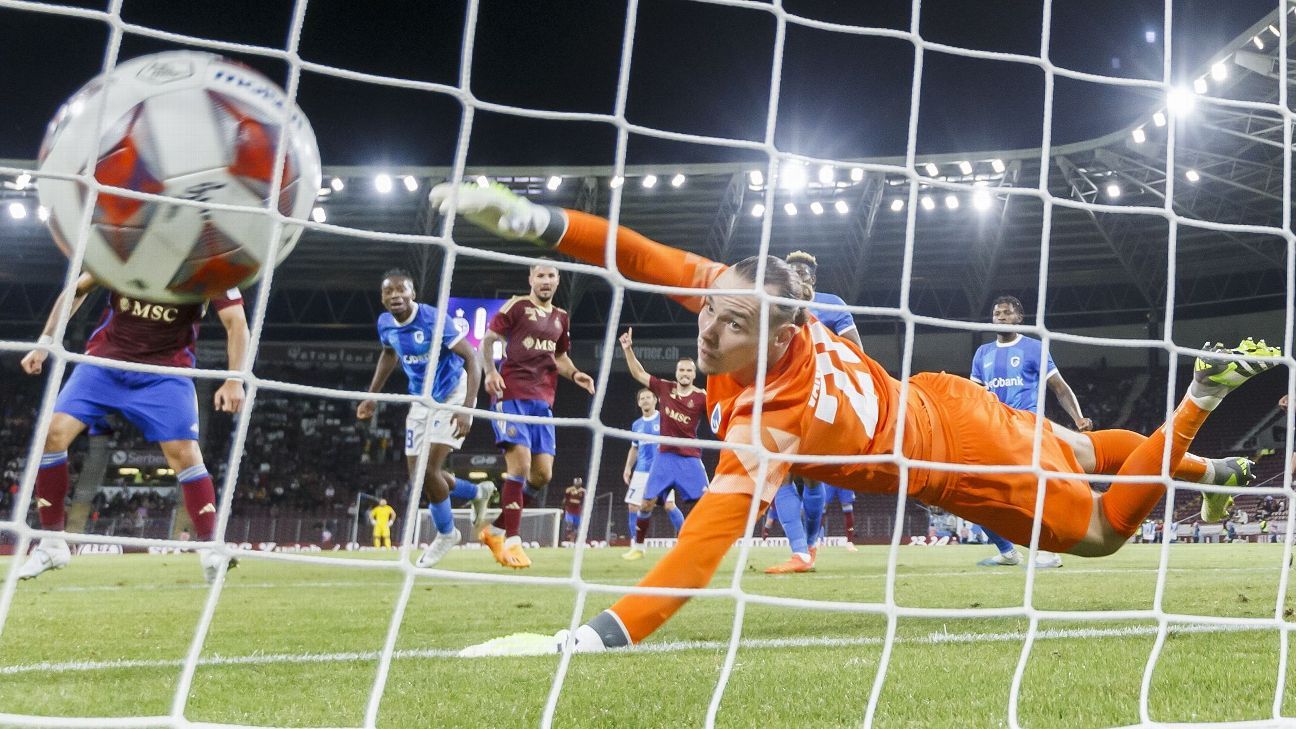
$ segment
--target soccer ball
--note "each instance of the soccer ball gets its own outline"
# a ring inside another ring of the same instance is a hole
[[[55,242],[69,258],[82,233],[87,237],[83,265],[103,284],[127,296],[163,303],[188,303],[215,298],[229,289],[253,284],[267,263],[273,227],[269,196],[282,124],[287,123],[286,153],[276,211],[302,221],[310,214],[320,186],[321,170],[316,139],[308,120],[272,81],[248,67],[208,53],[177,50],[135,58],[88,82],[65,103],[50,123],[39,156],[39,197]],[[191,201],[262,208],[266,213],[215,210],[199,206],[165,203],[99,192],[87,231],[80,230],[88,188],[80,181],[42,175],[90,176],[100,184]],[[275,266],[291,252],[303,228],[290,222],[282,225]]]

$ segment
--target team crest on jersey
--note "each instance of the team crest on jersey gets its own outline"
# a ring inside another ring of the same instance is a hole
[[[710,426],[713,433],[718,432],[721,421],[721,412],[718,402],[713,409],[710,416]]]
[[[419,344],[423,344],[426,338],[424,332],[420,330],[416,330],[413,335],[414,341]]]
[[[538,321],[538,311],[534,308],[528,308],[524,310],[531,321]]]
[[[119,300],[119,305],[120,309],[124,312],[129,311],[131,304],[130,300],[122,296]]]
[[[1019,367],[1021,363],[1021,357],[1015,355],[1010,358],[1010,366],[1014,367]]]

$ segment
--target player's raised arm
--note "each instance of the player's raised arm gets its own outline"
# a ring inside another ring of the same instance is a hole
[[[631,376],[644,387],[650,387],[650,375],[642,366],[633,350],[632,327],[620,336],[619,340]]]
[[[478,393],[481,385],[482,365],[482,359],[480,354],[465,338],[460,340],[451,347],[451,351],[463,358],[465,364],[464,371],[466,392],[464,406],[471,409],[476,407]],[[456,437],[465,437],[472,425],[472,415],[455,413],[452,417],[456,425]]]
[[[392,373],[399,364],[395,350],[389,347],[384,347],[375,366],[375,370],[368,388],[368,392],[375,393],[382,390]],[[361,420],[368,420],[373,416],[376,409],[376,400],[368,399],[360,402],[357,407],[356,417]],[[475,391],[470,395],[475,397]]]
[[[227,370],[240,370],[244,366],[246,355],[250,342],[250,336],[246,315],[240,296],[235,304],[224,306],[218,309],[218,316],[226,331],[227,347]],[[240,379],[227,379],[215,392],[213,398],[215,409],[220,412],[234,413],[240,410],[244,400],[244,388]]]
[[[74,286],[75,297],[69,314],[69,318],[74,315],[89,294],[98,284],[90,273],[82,273],[78,278]],[[51,344],[64,295],[60,293],[54,302],[39,340],[43,344]],[[47,353],[42,350],[32,350],[25,355],[20,364],[27,374],[36,375],[42,372]]]
[[[535,204],[502,187],[483,187],[472,184],[456,186],[444,182],[432,190],[431,199],[444,215],[451,211],[451,195],[459,213],[478,226],[505,238],[526,240],[596,265],[606,266],[605,247],[610,228],[606,219],[582,212]],[[654,241],[628,228],[618,227],[616,231],[616,266],[621,273],[631,279],[652,284],[705,289],[727,267],[702,256],[682,251]],[[700,296],[671,296],[694,313],[700,309]]]

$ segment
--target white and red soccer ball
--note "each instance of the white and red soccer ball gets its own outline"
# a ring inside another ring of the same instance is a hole
[[[135,58],[90,81],[66,102],[51,122],[40,152],[39,173],[91,176],[102,185],[201,202],[263,208],[267,213],[239,212],[145,200],[104,192],[96,197],[83,264],[101,283],[128,296],[164,303],[185,303],[205,300],[256,281],[266,264],[278,264],[293,250],[303,228],[288,221],[282,226],[276,260],[268,261],[273,222],[269,198],[282,126],[287,123],[281,188],[273,209],[292,219],[304,220],[310,215],[320,186],[321,168],[315,135],[307,119],[274,83],[253,69],[206,52],[174,51]],[[68,256],[77,242],[88,188],[79,181],[40,176],[39,201],[49,212],[49,225],[55,241]]]

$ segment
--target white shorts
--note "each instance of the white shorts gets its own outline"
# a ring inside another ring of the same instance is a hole
[[[410,457],[416,456],[425,444],[446,445],[457,451],[461,447],[465,438],[455,438],[452,411],[439,408],[433,409],[430,424],[428,420],[429,408],[418,402],[412,402],[406,419],[405,454]],[[461,377],[457,386],[446,401],[446,404],[462,405],[466,398],[466,377]]]
[[[637,506],[642,503],[649,475],[648,471],[634,471],[632,474],[627,494],[624,500],[625,503]],[[670,503],[675,503],[675,491],[672,489],[668,494],[666,501]]]

